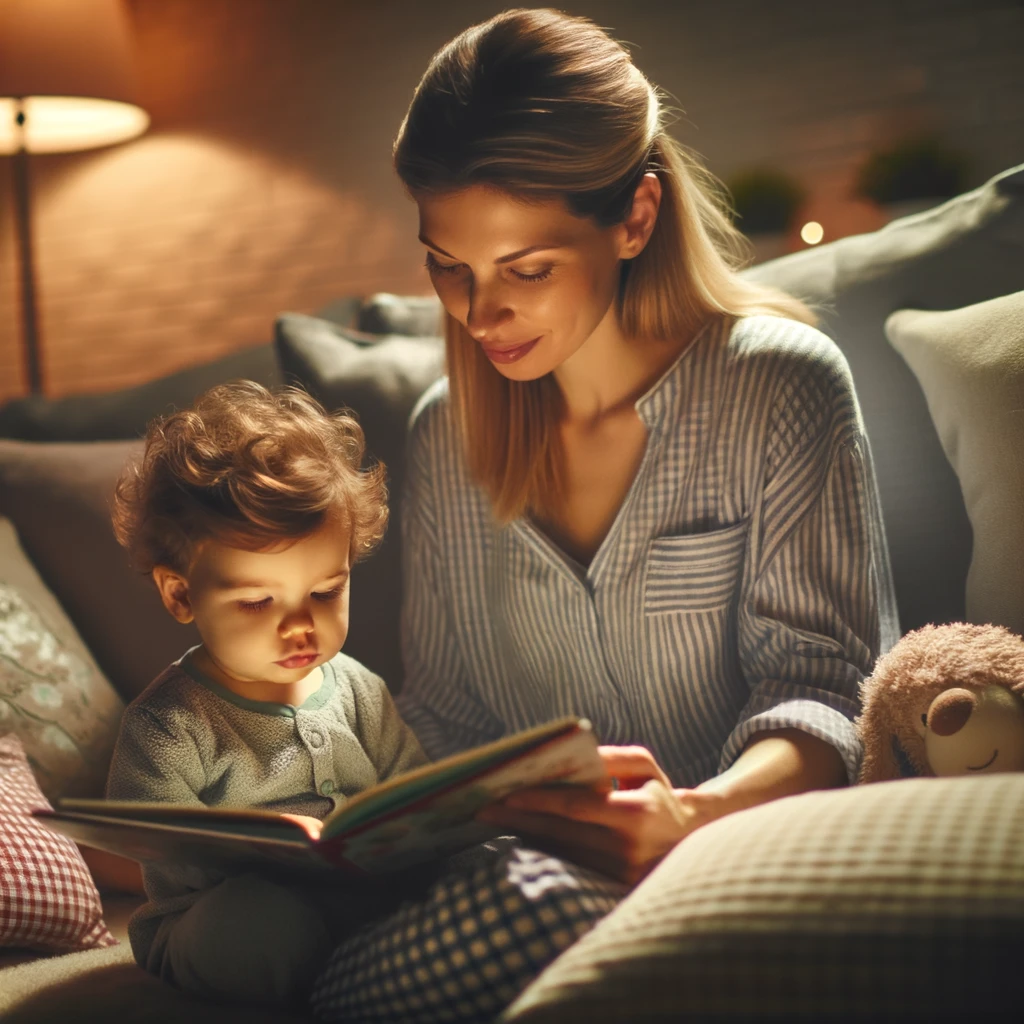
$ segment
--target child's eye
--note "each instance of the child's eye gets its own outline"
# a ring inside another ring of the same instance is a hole
[[[327,602],[334,600],[340,597],[345,587],[339,585],[331,590],[322,592],[313,592],[312,597],[317,600]]]
[[[425,266],[429,273],[445,273],[452,274],[458,272],[461,268],[463,264],[443,264],[438,261],[432,253],[428,252],[426,256]]]
[[[271,596],[255,601],[247,601],[243,600],[238,602],[240,608],[246,611],[256,612],[268,607],[272,600]]]

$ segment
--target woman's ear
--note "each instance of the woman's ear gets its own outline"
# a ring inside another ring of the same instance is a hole
[[[629,259],[638,255],[648,243],[656,222],[660,206],[662,192],[661,183],[657,175],[652,172],[647,172],[643,176],[635,191],[630,212],[619,227],[621,231],[618,255],[620,259]]]
[[[166,566],[158,565],[153,568],[151,575],[166,609],[179,623],[186,624],[192,621],[194,617],[189,597],[188,581],[185,577]]]

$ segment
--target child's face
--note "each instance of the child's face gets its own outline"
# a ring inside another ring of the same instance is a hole
[[[238,683],[296,683],[337,654],[347,637],[349,609],[349,529],[333,518],[311,535],[296,541],[286,541],[268,550],[255,552],[208,540],[197,551],[187,577],[173,577],[164,584],[154,573],[165,604],[179,621],[195,621],[207,655],[220,670]]]

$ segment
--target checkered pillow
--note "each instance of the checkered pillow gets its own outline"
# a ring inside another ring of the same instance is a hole
[[[40,791],[18,738],[10,734],[0,737],[0,946],[29,948],[47,952],[61,952],[114,945],[116,941],[103,922],[99,893],[77,848],[71,840],[50,831],[31,816],[31,809],[50,806]]]
[[[612,1024],[675,1020],[1023,1020],[1024,1008],[1019,966],[1024,960],[1024,772],[958,778],[912,779],[795,796],[723,818],[688,837],[606,918],[554,962],[507,1011],[506,1024]]]

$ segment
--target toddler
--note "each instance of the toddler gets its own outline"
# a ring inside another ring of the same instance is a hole
[[[362,468],[363,433],[351,415],[326,413],[308,394],[292,388],[273,393],[249,381],[209,390],[192,408],[152,423],[141,463],[126,470],[116,487],[114,530],[138,569],[150,575],[168,612],[181,623],[195,622],[202,642],[161,673],[125,711],[107,785],[107,798],[260,808],[322,818],[347,797],[427,760],[416,738],[399,717],[383,680],[340,651],[348,631],[350,567],[381,540],[388,520],[383,467]],[[488,844],[444,864],[365,885],[256,872],[228,873],[188,864],[148,863],[143,871],[148,902],[132,917],[128,932],[136,961],[148,971],[185,990],[211,998],[287,1006],[311,1003],[320,1018],[353,1020],[428,1020],[441,1005],[458,1021],[492,1017],[540,968],[613,905],[622,887],[587,871],[507,842]],[[487,946],[483,963],[467,957],[469,940]],[[517,946],[524,935],[533,949],[528,957]]]

